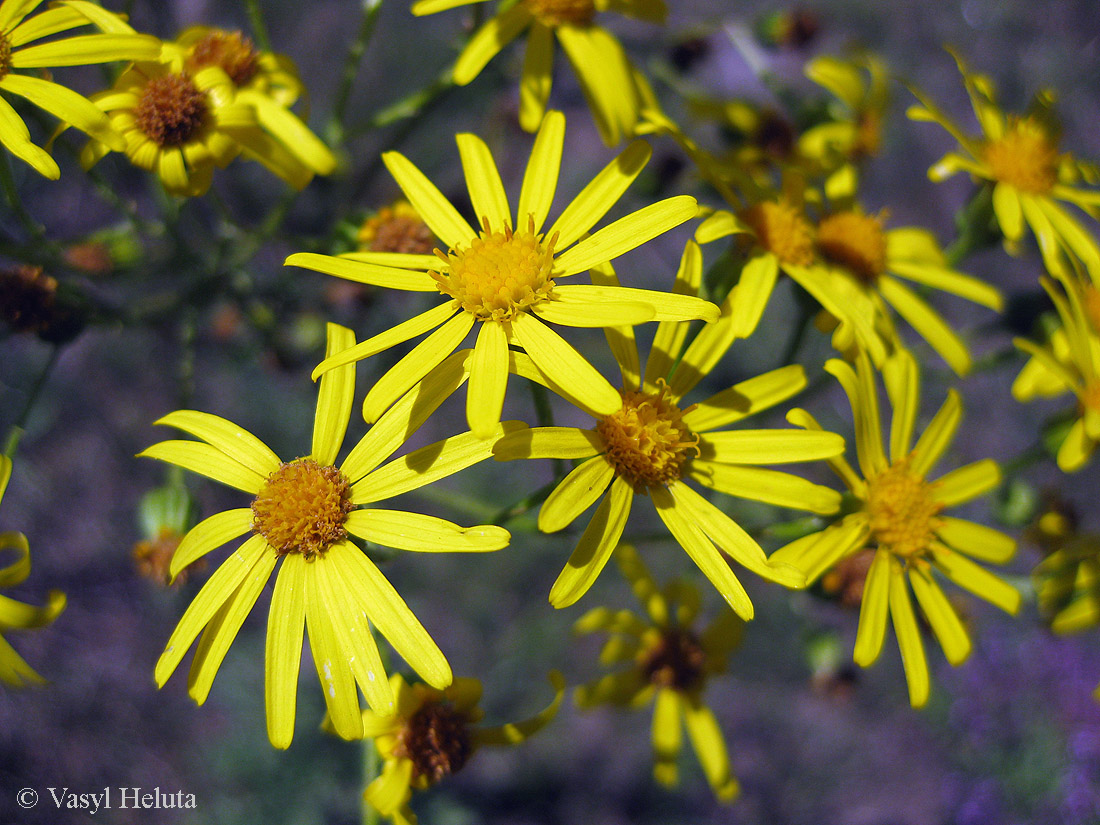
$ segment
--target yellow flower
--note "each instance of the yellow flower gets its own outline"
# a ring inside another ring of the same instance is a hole
[[[890,432],[890,460],[884,452],[873,371],[868,357],[860,352],[855,367],[834,358],[825,367],[842,385],[853,409],[860,477],[842,455],[829,462],[855,498],[858,509],[821,532],[808,535],[775,552],[771,559],[800,567],[810,583],[848,557],[872,547],[876,550],[864,587],[854,655],[855,663],[865,667],[877,660],[884,642],[887,614],[893,618],[913,708],[925,705],[931,681],[920,632],[910,597],[910,585],[949,662],[955,666],[966,659],[971,649],[968,634],[933,574],[934,569],[967,590],[1012,614],[1019,610],[1020,594],[1011,586],[967,557],[998,564],[1007,562],[1015,553],[1016,541],[998,531],[976,523],[940,514],[945,509],[971,500],[995,487],[1001,479],[997,464],[988,459],[969,464],[930,482],[926,477],[949,446],[960,423],[963,408],[954,389],[917,442],[911,447],[913,431],[919,409],[919,375],[916,361],[903,349],[892,358],[883,374],[893,409]],[[821,428],[808,412],[796,408],[788,414],[788,420],[813,432]]]
[[[631,17],[655,23],[663,23],[668,12],[663,0],[519,0],[513,3],[501,2],[497,12],[472,37],[453,68],[453,80],[458,85],[468,85],[501,49],[527,29],[527,46],[520,87],[520,124],[526,131],[533,132],[539,128],[544,116],[551,89],[555,35],[573,67],[604,142],[610,147],[631,135],[638,117],[639,99],[632,78],[632,67],[620,42],[609,32],[594,22],[596,13],[611,9]],[[419,0],[411,7],[414,14],[425,15],[484,0]]]
[[[865,54],[856,59],[844,60],[825,55],[814,58],[806,64],[805,75],[834,94],[840,104],[835,119],[812,127],[799,136],[797,143],[800,155],[822,162],[827,169],[835,169],[849,161],[860,161],[878,154],[882,137],[882,126],[889,100],[888,67],[875,55]]]
[[[357,683],[373,708],[385,713],[394,700],[371,630],[370,622],[430,685],[442,689],[451,683],[452,673],[443,654],[375,564],[351,542],[349,536],[402,550],[428,552],[479,552],[500,549],[509,542],[507,530],[493,526],[462,527],[435,517],[409,512],[363,507],[424,486],[490,456],[489,446],[467,433],[438,442],[378,466],[410,437],[432,411],[466,378],[461,353],[452,358],[436,380],[407,395],[363,437],[338,467],[334,463],[348,424],[354,392],[354,366],[334,370],[321,381],[310,454],[284,463],[254,435],[219,417],[195,411],[176,411],[158,421],[202,439],[167,441],[153,445],[139,455],[167,461],[254,495],[251,506],[219,513],[198,524],[182,540],[171,562],[172,575],[224,543],[249,533],[249,538],[218,567],[181,618],[155,668],[155,679],[162,687],[202,630],[189,675],[189,692],[198,704],[204,702],[224,656],[279,560],[268,622],[265,675],[268,736],[275,747],[288,748],[293,735],[303,623],[308,627],[311,650],[335,731],[349,740],[363,736]],[[354,344],[351,331],[330,324],[327,353],[331,355]]]
[[[732,773],[726,746],[716,719],[702,697],[708,678],[725,672],[729,655],[740,643],[744,623],[727,607],[700,633],[692,630],[702,597],[697,589],[683,582],[671,582],[660,589],[631,545],[621,545],[616,552],[617,563],[649,617],[648,622],[629,610],[613,611],[605,607],[592,609],[574,624],[574,631],[581,634],[602,631],[612,634],[600,653],[600,664],[609,666],[625,663],[629,666],[576,689],[574,695],[577,706],[585,710],[604,703],[638,708],[654,700],[652,735],[655,759],[654,777],[667,787],[678,784],[677,762],[682,743],[682,727],[686,725],[690,740],[710,785],[720,802],[730,802],[739,794],[739,785]]]
[[[1084,189],[1078,185],[1087,169],[1069,156],[1058,153],[1057,132],[1050,126],[1052,93],[1044,92],[1038,96],[1036,110],[1025,116],[1007,114],[998,107],[992,82],[984,75],[969,73],[961,59],[955,56],[982,133],[977,137],[966,133],[919,91],[913,90],[921,105],[912,106],[907,113],[912,120],[939,122],[958,142],[960,152],[949,152],[929,170],[929,178],[940,181],[962,170],[992,186],[992,207],[1010,252],[1019,246],[1026,223],[1037,240],[1046,267],[1053,275],[1066,273],[1066,256],[1082,263],[1100,279],[1100,252],[1078,220],[1058,202],[1069,202],[1095,216],[1100,210],[1100,191]]]
[[[473,134],[456,136],[468,189],[481,232],[477,231],[411,162],[395,151],[382,157],[414,209],[450,250],[430,255],[360,252],[336,257],[305,252],[291,255],[285,262],[375,286],[443,294],[448,300],[320,364],[313,376],[435,330],[375,383],[365,399],[363,413],[368,422],[374,421],[398,396],[434,369],[479,324],[466,407],[468,424],[476,434],[488,435],[499,421],[507,383],[510,343],[522,348],[551,381],[571,388],[590,406],[608,414],[620,406],[619,393],[549,326],[588,327],[635,324],[651,320],[715,320],[718,307],[694,297],[670,296],[656,291],[597,285],[558,285],[555,281],[591,269],[696,216],[696,200],[686,196],[672,197],[637,211],[585,237],[614,204],[648,161],[650,149],[640,140],[623,151],[565,209],[548,230],[544,226],[555,194],[566,123],[561,112],[550,112],[537,134],[514,218],[496,166],[486,145]]]
[[[33,607],[0,594],[0,632],[40,627],[50,624],[66,607],[66,597],[61,591],[51,590],[43,607]],[[21,584],[30,573],[30,554],[27,539],[21,532],[0,533],[0,553],[14,552],[18,557],[0,570],[0,587],[8,588]],[[6,639],[0,636],[0,680],[16,687],[21,687],[27,684],[40,684],[45,682],[12,647]],[[0,502],[2,500],[11,476],[12,462],[7,456],[0,455]]]
[[[799,365],[788,366],[739,383],[689,407],[682,398],[719,362],[732,342],[733,308],[728,297],[718,322],[704,327],[686,349],[686,324],[661,322],[643,375],[631,328],[608,329],[607,335],[624,379],[617,410],[602,414],[589,408],[570,386],[549,382],[550,388],[597,418],[592,427],[541,427],[517,431],[501,439],[492,450],[499,461],[526,458],[584,459],[544,501],[537,524],[545,532],[560,531],[603,497],[549,596],[552,604],[560,608],[575,603],[591,586],[621,539],[635,496],[650,497],[670,533],[743,619],[752,619],[754,606],[723,553],[758,575],[791,587],[803,586],[803,577],[790,566],[772,566],[758,543],[724,512],[686,483],[690,480],[729,495],[822,513],[835,513],[841,501],[836,492],[793,475],[764,468],[758,465],[808,461],[834,456],[843,451],[843,438],[831,433],[809,433],[796,430],[717,430],[785,400],[805,387],[805,374]],[[701,253],[696,243],[688,242],[672,294],[691,295],[698,291],[702,275]],[[516,357],[518,371],[539,382],[539,372]],[[607,271],[600,279],[615,284],[614,273]]]
[[[828,214],[817,224],[816,245],[823,259],[834,267],[834,274],[847,283],[846,316],[860,319],[848,330],[863,347],[872,351],[891,351],[899,340],[888,306],[892,308],[914,328],[958,375],[969,372],[971,361],[965,342],[924,299],[898,279],[910,280],[923,287],[943,290],[998,311],[1002,310],[1003,300],[999,291],[984,282],[951,268],[931,233],[916,226],[885,230],[885,212],[875,215],[865,214],[856,203]],[[883,341],[880,346],[866,340],[868,330]],[[836,342],[841,350],[847,350],[842,337]]]
[[[520,744],[548,724],[556,715],[565,687],[561,674],[554,670],[548,675],[556,693],[551,704],[535,716],[526,720],[497,727],[477,726],[483,715],[479,706],[482,690],[480,680],[461,677],[443,691],[424,684],[409,685],[399,673],[389,680],[396,700],[395,710],[389,714],[363,710],[363,738],[372,738],[383,761],[382,773],[364,790],[364,800],[397,825],[416,825],[417,818],[408,804],[414,790],[424,790],[461,769],[481,746],[511,746]]]
[[[101,111],[87,99],[66,87],[38,75],[51,68],[153,58],[159,53],[160,43],[155,37],[133,34],[120,35],[108,33],[86,34],[34,45],[27,45],[46,36],[89,24],[91,20],[74,4],[64,3],[27,19],[42,0],[3,0],[0,4],[0,90],[22,97],[57,117],[64,123],[79,129],[117,150],[122,150],[123,142]],[[30,165],[47,178],[56,179],[61,175],[58,166],[46,151],[31,142],[28,128],[13,107],[0,95],[0,142],[13,154]],[[35,69],[35,76],[17,73],[21,69]]]
[[[1016,338],[1014,344],[1032,356],[1013,383],[1012,394],[1018,401],[1029,401],[1036,397],[1052,397],[1073,392],[1077,400],[1075,420],[1058,451],[1057,464],[1065,472],[1076,472],[1087,464],[1100,441],[1100,289],[1091,284],[1085,285],[1074,279],[1063,280],[1064,291],[1058,290],[1050,279],[1043,277],[1041,281],[1054,303],[1061,320],[1061,327],[1053,334],[1048,347],[1042,347],[1026,339]]]
[[[409,254],[430,254],[435,247],[435,237],[428,226],[408,202],[404,200],[399,200],[380,209],[365,220],[358,231],[356,239],[362,251],[373,252],[393,252]]]

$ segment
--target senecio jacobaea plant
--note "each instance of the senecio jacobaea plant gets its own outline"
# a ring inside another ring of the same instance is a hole
[[[993,635],[990,614],[957,588],[1026,623],[1029,600],[1056,634],[1091,632],[1100,622],[1100,543],[1087,491],[1080,519],[1060,494],[1035,495],[1032,465],[1089,479],[1100,438],[1100,167],[1065,150],[1050,89],[1018,115],[1000,105],[992,80],[953,56],[979,128],[970,129],[913,83],[907,121],[891,105],[906,92],[879,54],[804,54],[817,29],[811,13],[773,17],[760,44],[722,8],[707,22],[650,0],[416,0],[393,48],[434,70],[434,81],[373,111],[356,85],[381,4],[368,2],[333,87],[312,100],[310,71],[274,49],[258,3],[248,0],[250,34],[199,21],[160,36],[140,31],[144,8],[125,16],[89,0],[0,0],[0,313],[6,437],[0,444],[0,500],[22,441],[46,441],[33,414],[41,403],[67,422],[66,404],[50,403],[50,369],[89,328],[133,336],[118,359],[179,380],[156,425],[182,431],[183,438],[126,437],[164,480],[141,499],[142,538],[129,555],[159,588],[188,586],[152,675],[158,689],[183,691],[179,670],[190,652],[186,693],[204,705],[232,647],[243,658],[255,618],[263,628],[263,687],[243,701],[263,708],[270,745],[290,748],[312,698],[322,731],[360,744],[362,821],[414,825],[481,749],[573,735],[605,709],[653,709],[647,737],[655,782],[677,788],[688,742],[715,801],[729,805],[760,793],[737,723],[771,677],[796,680],[802,661],[822,659],[802,637],[816,633],[837,664],[844,649],[861,668],[879,661],[892,624],[911,708],[928,704],[939,661],[925,652],[931,639],[955,667]],[[47,684],[7,637],[38,628],[16,645],[45,675],[67,663],[39,650],[75,611],[78,577],[45,596],[8,591],[65,568],[49,543],[0,532],[0,680],[6,689]],[[923,220],[927,194],[880,192],[873,164],[889,158],[908,120],[937,123],[953,144],[927,174],[934,183],[963,172],[971,182],[949,238]],[[993,413],[1034,431],[1036,447],[1014,454],[1016,437],[983,451],[961,421],[968,390],[997,401],[1067,401],[1042,424],[1024,407]],[[730,38],[770,95],[705,88],[708,73],[693,71],[715,34]],[[65,165],[66,199],[86,184],[100,201],[69,226],[67,211],[34,217]],[[282,448],[281,431],[302,432],[308,372],[313,382],[312,439],[300,454]],[[49,344],[49,366],[22,383],[21,335]],[[454,33],[460,8],[471,22],[453,50],[420,48],[428,26]],[[1030,580],[1016,567],[1017,530],[1044,554]],[[1029,291],[1000,276],[1005,251],[1034,268]],[[494,635],[522,611],[524,633],[504,656]],[[297,694],[306,648],[323,694]],[[274,365],[300,374],[268,393],[254,390]],[[231,489],[224,499],[191,492],[192,475]],[[604,570],[613,559],[641,609],[615,603],[627,586]],[[434,104],[464,86],[461,119]],[[886,692],[906,712],[901,676],[885,672]],[[558,617],[589,647],[543,631]],[[477,621],[481,658],[460,645]],[[924,425],[923,394],[946,399]],[[574,72],[554,77],[558,45]],[[228,418],[199,410],[251,403]],[[471,103],[501,91],[488,116]],[[497,701],[543,709],[526,718]],[[989,515],[981,500],[1008,482]],[[523,593],[501,584],[521,570]],[[935,714],[912,714],[913,724],[936,725]]]

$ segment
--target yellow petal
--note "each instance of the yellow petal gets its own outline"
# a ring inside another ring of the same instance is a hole
[[[433,183],[410,161],[398,152],[390,151],[382,154],[383,161],[413,207],[437,237],[441,239],[450,249],[460,244],[468,244],[477,234]]]
[[[201,442],[178,440],[170,440],[155,444],[138,454],[138,457],[148,457],[164,461],[179,466],[254,495],[258,493],[267,479],[229,457],[222,451],[208,444]]]
[[[125,147],[124,139],[114,131],[107,116],[94,104],[82,96],[63,86],[40,78],[16,74],[8,74],[2,80],[2,89],[21,96],[54,115],[64,123],[75,127],[118,152]],[[15,53],[23,54],[26,50]]]
[[[526,131],[535,132],[544,118],[552,85],[554,46],[552,30],[536,20],[532,24],[528,33],[523,67],[520,83],[520,125]],[[519,215],[521,219],[525,213],[521,211]],[[554,173],[556,179],[557,170],[555,166]],[[545,219],[544,212],[541,219]]]
[[[253,516],[250,507],[225,511],[214,515],[196,525],[183,537],[172,556],[170,567],[170,573],[173,581],[181,570],[211,551],[249,532],[252,526]]]
[[[695,199],[689,196],[675,196],[638,210],[616,221],[577,243],[555,258],[554,277],[562,277],[581,272],[611,260],[633,249],[696,216],[698,207]]]
[[[588,460],[573,469],[553,490],[541,507],[538,518],[538,529],[544,532],[555,532],[569,525],[595,502],[604,492],[611,483],[615,475],[614,467],[600,456]]]
[[[506,435],[493,445],[493,455],[498,460],[512,460],[522,458],[546,458],[579,459],[589,458],[604,451],[606,446],[601,436],[594,430],[571,427],[536,427],[518,429]]]
[[[533,221],[534,233],[540,232],[551,207],[556,189],[562,156],[565,128],[565,117],[560,111],[550,111],[542,118],[524,175],[517,211],[517,230],[523,230],[529,228],[529,221]],[[534,24],[531,33],[532,38],[538,30],[544,30],[548,45],[552,48],[550,32],[539,24]],[[532,60],[531,40],[529,40],[527,55],[528,63]],[[549,89],[549,78],[547,77],[547,92]]]
[[[934,563],[947,577],[968,591],[1013,615],[1018,612],[1021,602],[1021,595],[1012,585],[962,555],[938,543],[933,543],[931,549]]]
[[[920,387],[920,377],[916,360],[905,350],[901,350],[889,359],[883,368],[883,377],[893,409],[890,432],[890,454],[892,462],[897,462],[908,456],[916,419],[919,411]]]
[[[930,472],[952,441],[962,417],[962,408],[960,396],[954,389],[949,389],[945,401],[914,446],[911,471],[918,476],[925,476]]]
[[[858,374],[845,362],[835,359],[828,360],[825,370],[838,379],[848,397],[853,413],[856,432],[857,457],[864,476],[869,478],[887,468],[887,464],[883,448],[878,404],[870,364],[865,354],[861,353],[858,363],[859,370]]]
[[[301,554],[289,554],[285,558],[277,576],[271,600],[266,638],[265,661],[265,701],[268,737],[274,748],[283,749],[289,747],[293,737],[296,712],[296,692],[304,637],[306,588],[305,584],[306,562]]]
[[[881,294],[894,308],[930,345],[958,375],[964,375],[969,372],[971,364],[970,356],[965,344],[940,315],[912,291],[895,279],[885,275],[879,278],[878,284]]]
[[[1017,545],[1014,539],[1001,532],[990,527],[965,520],[946,516],[940,516],[936,533],[939,538],[954,549],[980,560],[997,564],[1008,563],[1015,554]]]
[[[998,182],[993,188],[992,203],[994,212],[1002,232],[1008,241],[1017,241],[1023,236],[1023,219],[1020,198],[1015,188],[1005,183]]]
[[[930,690],[930,677],[924,649],[905,578],[899,561],[891,557],[889,603],[890,611],[900,650],[908,687],[911,706],[915,708],[923,707],[927,701]]]
[[[478,437],[487,438],[494,432],[499,422],[504,401],[509,370],[507,334],[503,325],[492,321],[481,323],[470,365],[470,374],[466,405],[466,418],[471,429]]]
[[[742,420],[756,413],[770,408],[794,396],[806,386],[805,372],[801,365],[792,364],[738,383],[701,402],[683,416],[683,421],[693,432],[702,433]]]
[[[581,598],[589,589],[603,569],[620,539],[628,518],[634,493],[631,485],[623,479],[616,477],[578,542],[566,565],[553,585],[549,597],[552,605],[557,608],[567,607]]]
[[[361,738],[363,730],[356,686],[347,658],[349,651],[341,646],[339,637],[334,627],[334,617],[327,612],[334,606],[333,594],[329,592],[327,577],[322,570],[331,561],[326,558],[312,565],[305,577],[305,615],[310,649],[321,685],[330,722],[337,735],[350,740]]]
[[[995,488],[1001,482],[1001,475],[998,465],[992,459],[983,459],[953,470],[937,480],[932,487],[932,494],[937,502],[949,507],[967,502]]]
[[[909,578],[918,601],[932,629],[943,649],[948,662],[954,665],[960,664],[970,655],[971,643],[966,630],[950,602],[928,570],[923,567],[909,567]]]
[[[594,306],[626,302],[650,306],[650,320],[679,322],[700,319],[711,323],[719,318],[719,309],[715,304],[694,296],[643,289],[592,284],[588,285],[566,285],[556,287],[553,294],[563,302],[571,305],[588,304]],[[609,316],[607,323],[611,323],[615,316]],[[544,303],[535,307],[544,307],[548,304]]]
[[[321,378],[315,415],[312,440],[311,457],[322,465],[333,465],[344,438],[350,417],[355,387],[355,366],[350,364],[329,371]],[[355,336],[351,330],[336,324],[328,323],[327,328],[326,361],[355,345]]]
[[[487,0],[418,0],[413,5],[411,9],[412,13],[417,16],[422,16],[436,13],[454,8],[481,2],[485,2]]]
[[[228,457],[264,478],[279,468],[281,461],[275,453],[251,433],[221,417],[193,410],[181,410],[169,414],[157,420],[155,424],[173,427],[201,439],[216,448]]]
[[[41,174],[49,179],[55,180],[60,177],[60,169],[47,152],[29,141],[30,134],[25,124],[9,103],[0,96],[0,143],[17,157],[30,165]],[[0,80],[0,88],[3,88],[3,80]],[[86,164],[86,169],[92,164]]]
[[[639,103],[629,61],[621,44],[611,33],[599,26],[577,26],[567,24],[556,27],[556,33],[565,53],[573,68],[604,143],[608,146],[615,146],[624,137],[633,133],[638,114]]]
[[[520,3],[503,12],[492,17],[473,35],[455,63],[452,74],[455,83],[460,86],[466,85],[474,79],[488,62],[506,45],[518,36],[523,29],[532,22],[533,16],[525,4]]]
[[[726,464],[773,464],[810,461],[833,457],[843,453],[844,442],[842,437],[834,433],[800,430],[738,430],[736,431],[710,432],[700,436],[700,457]]]
[[[821,514],[833,514],[839,509],[841,498],[839,492],[791,474],[758,467],[746,467],[722,464],[694,458],[689,465],[688,475],[701,483],[726,494],[783,507],[806,510]]]
[[[605,300],[593,297],[583,291],[584,284],[554,288],[554,300],[545,301],[531,307],[531,313],[549,324],[575,327],[602,328],[620,326],[631,326],[653,320],[656,313],[652,303],[620,300]]]
[[[697,696],[692,696],[684,702],[684,718],[689,736],[709,784],[719,801],[728,802],[734,799],[739,793],[739,784],[732,774],[728,754],[721,730],[713,713]]]
[[[498,550],[508,546],[510,535],[506,529],[492,525],[481,525],[467,528],[430,515],[392,510],[358,509],[349,514],[346,524],[347,530],[356,536],[381,545],[414,552],[485,552]]]
[[[736,297],[734,301],[733,330],[736,337],[747,338],[755,331],[769,300],[778,277],[778,260],[774,254],[767,252],[753,256],[745,265],[736,286]]]
[[[506,225],[516,229],[527,228],[513,224],[506,193],[491,152],[485,143],[475,135],[467,133],[461,133],[456,136],[464,175],[474,211],[480,226],[486,218],[494,231],[501,231]]]
[[[358,282],[385,288],[409,291],[438,292],[438,287],[435,281],[425,273],[371,263],[349,257],[342,257],[312,253],[295,253],[286,258],[283,265],[296,266]],[[435,265],[439,266],[439,259],[435,258]]]
[[[652,344],[649,357],[646,364],[645,383],[647,387],[653,387],[658,378],[667,380],[674,365],[679,358],[689,327],[677,320],[663,320],[659,325]],[[701,285],[702,275],[702,254],[698,244],[693,241],[688,241],[682,254],[677,273],[671,292],[676,295],[697,296]],[[717,313],[714,318],[708,320],[717,320]]]
[[[652,730],[652,739],[658,779],[664,783],[675,780],[677,768],[676,764],[682,745],[682,731],[681,708],[685,704],[680,693],[668,688],[660,688],[656,692]]]
[[[887,551],[879,550],[875,555],[865,581],[853,658],[856,663],[863,667],[870,665],[879,657],[885,636],[886,621],[890,603],[891,556]]]

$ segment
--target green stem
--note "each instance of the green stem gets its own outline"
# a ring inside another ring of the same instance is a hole
[[[372,738],[367,737],[362,740],[362,762],[363,766],[362,777],[364,790],[380,775],[381,767],[381,760],[377,749]],[[361,812],[363,825],[381,825],[381,813],[367,801],[364,793],[361,797]]]
[[[531,494],[501,510],[491,519],[490,523],[496,525],[502,525],[523,515],[542,503],[558,485],[560,478],[555,478]]]
[[[244,0],[244,2],[255,38],[258,45],[262,51],[271,51],[270,40],[267,29],[258,0]]]
[[[10,428],[5,442],[3,454],[9,458],[13,459],[21,439],[25,432],[26,425],[30,415],[51,372],[57,361],[61,349],[60,345],[53,345],[46,363],[33,384],[23,408],[15,422]]]
[[[987,185],[980,188],[973,197],[957,214],[955,218],[957,237],[944,251],[949,266],[953,268],[957,266],[971,253],[994,245],[1003,236],[993,228],[994,218],[992,203],[992,186]]]
[[[338,88],[329,125],[327,131],[327,136],[331,145],[338,146],[343,142],[346,130],[345,119],[351,92],[368,44],[372,36],[382,4],[382,0],[363,0],[363,14],[357,37],[349,47],[342,70],[340,84]]]

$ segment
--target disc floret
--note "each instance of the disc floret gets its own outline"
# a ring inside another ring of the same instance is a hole
[[[606,457],[619,475],[632,483],[638,492],[647,487],[667,484],[680,478],[684,464],[691,456],[699,454],[698,438],[681,420],[685,413],[668,397],[668,387],[662,380],[658,380],[658,392],[622,391],[623,403],[619,410],[602,418],[596,428],[607,446]]]
[[[1002,135],[998,138],[988,141],[984,146],[985,159],[991,170],[994,178],[1010,185],[1023,192],[1038,194],[1048,193],[1058,181],[1058,166],[1059,158],[1057,147],[1041,124],[1033,118],[1010,118]]]
[[[811,228],[800,210],[785,202],[763,201],[752,206],[740,213],[739,218],[752,229],[759,245],[776,256],[781,263],[799,266],[810,266],[814,259],[814,246]]]
[[[446,701],[430,700],[422,705],[406,723],[398,735],[394,757],[409,759],[413,765],[413,783],[422,777],[425,784],[433,784],[458,771],[465,765],[474,750],[469,727],[469,717]]]
[[[337,468],[320,464],[311,458],[302,458],[283,464],[271,474],[252,503],[253,521],[252,529],[255,534],[262,536],[279,555],[299,553],[309,560],[323,554],[334,544],[348,538],[344,524],[355,506],[350,499],[350,485],[346,477]]]
[[[883,227],[883,215],[869,215],[854,211],[842,211],[828,216],[821,221],[817,230],[817,245],[824,257],[851,270],[857,277],[866,282],[873,283],[886,269],[887,242]]]
[[[207,119],[209,108],[205,93],[199,89],[189,75],[181,73],[164,75],[150,79],[145,85],[135,111],[136,122],[140,130],[160,147],[178,147],[188,142],[201,130]]]
[[[868,480],[867,506],[872,534],[879,547],[904,558],[917,558],[929,550],[940,522],[938,515],[944,506],[931,495],[931,485],[921,476],[912,472],[910,468],[911,458],[907,456]]]
[[[595,14],[595,5],[593,0],[523,0],[528,9],[540,23],[551,28],[563,25],[585,26],[591,23]]]

